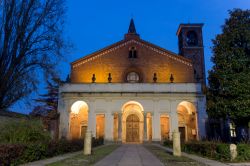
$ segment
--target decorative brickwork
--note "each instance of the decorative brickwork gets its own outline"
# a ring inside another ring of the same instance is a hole
[[[72,83],[88,83],[92,82],[91,78],[94,73],[96,77],[96,83],[106,83],[110,72],[112,75],[112,83],[118,83],[126,82],[126,74],[132,71],[136,72],[140,74],[140,82],[144,82],[148,83],[153,82],[153,76],[155,72],[157,75],[157,82],[160,83],[166,82],[170,82],[169,79],[172,73],[174,77],[174,82],[179,82],[183,83],[188,82],[195,82],[193,72],[194,74],[192,63],[187,59],[147,42],[137,38],[137,36],[133,39],[130,35],[130,40],[124,40],[120,42],[98,52],[85,57],[77,61],[72,63],[71,80]],[[129,58],[129,51],[131,47],[136,47],[137,57],[135,58]]]

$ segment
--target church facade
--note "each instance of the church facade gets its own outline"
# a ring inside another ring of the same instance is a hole
[[[70,82],[64,84],[60,87],[59,96],[58,110],[60,114],[59,138],[76,139],[84,137],[86,131],[90,130],[95,138],[104,138],[105,141],[127,143],[134,142],[139,143],[172,139],[172,132],[175,130],[180,132],[182,141],[197,140],[206,136],[205,126],[207,117],[206,110],[206,98],[203,90],[205,83],[204,52],[202,34],[202,28],[203,24],[181,24],[177,30],[179,54],[169,51],[144,40],[137,34],[133,19],[132,19],[129,26],[128,33],[125,34],[124,39],[120,41],[71,63]]]

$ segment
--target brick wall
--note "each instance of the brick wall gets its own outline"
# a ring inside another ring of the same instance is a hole
[[[71,83],[88,83],[92,82],[92,75],[95,74],[97,83],[103,83],[108,82],[108,73],[111,73],[112,77],[112,82],[118,83],[126,82],[126,76],[128,72],[134,71],[140,74],[140,82],[144,82],[148,83],[153,82],[153,76],[155,72],[157,75],[157,82],[165,83],[170,81],[170,75],[173,74],[174,78],[174,82],[180,83],[191,82],[195,82],[194,77],[194,72],[193,67],[182,62],[185,62],[191,64],[191,61],[177,55],[173,55],[173,53],[168,53],[168,55],[163,55],[159,52],[157,50],[162,50],[161,48],[155,47],[146,42],[139,39],[137,42],[128,42],[125,40],[121,42],[113,47],[109,48],[110,52],[109,52],[94,59],[79,65],[76,67],[72,66],[78,64],[82,61],[86,60],[88,58],[72,63],[71,74]],[[137,54],[137,58],[134,59],[128,58],[129,54],[129,49],[135,46]],[[124,43],[128,43],[116,49],[111,49]],[[89,58],[95,57],[103,51],[99,52],[100,53],[90,55]],[[155,48],[156,50],[152,50]]]

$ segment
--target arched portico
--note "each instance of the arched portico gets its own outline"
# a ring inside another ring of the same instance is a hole
[[[197,115],[195,106],[191,102],[183,101],[177,106],[178,119],[178,123],[179,131],[181,134],[181,140],[184,141],[194,140],[198,139]]]
[[[139,102],[133,101],[129,101],[122,106],[122,142],[125,143],[133,142],[142,143],[144,134],[143,135],[144,129],[144,117],[143,113],[144,111],[142,106]]]
[[[87,130],[88,124],[88,112],[89,108],[86,102],[84,101],[77,101],[73,103],[70,109],[69,124],[69,129],[70,137],[71,139],[75,139],[84,138],[85,134]]]

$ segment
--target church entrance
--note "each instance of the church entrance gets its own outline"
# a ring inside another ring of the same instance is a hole
[[[126,122],[126,142],[139,142],[139,119],[137,115],[133,114],[132,114],[128,116]]]

